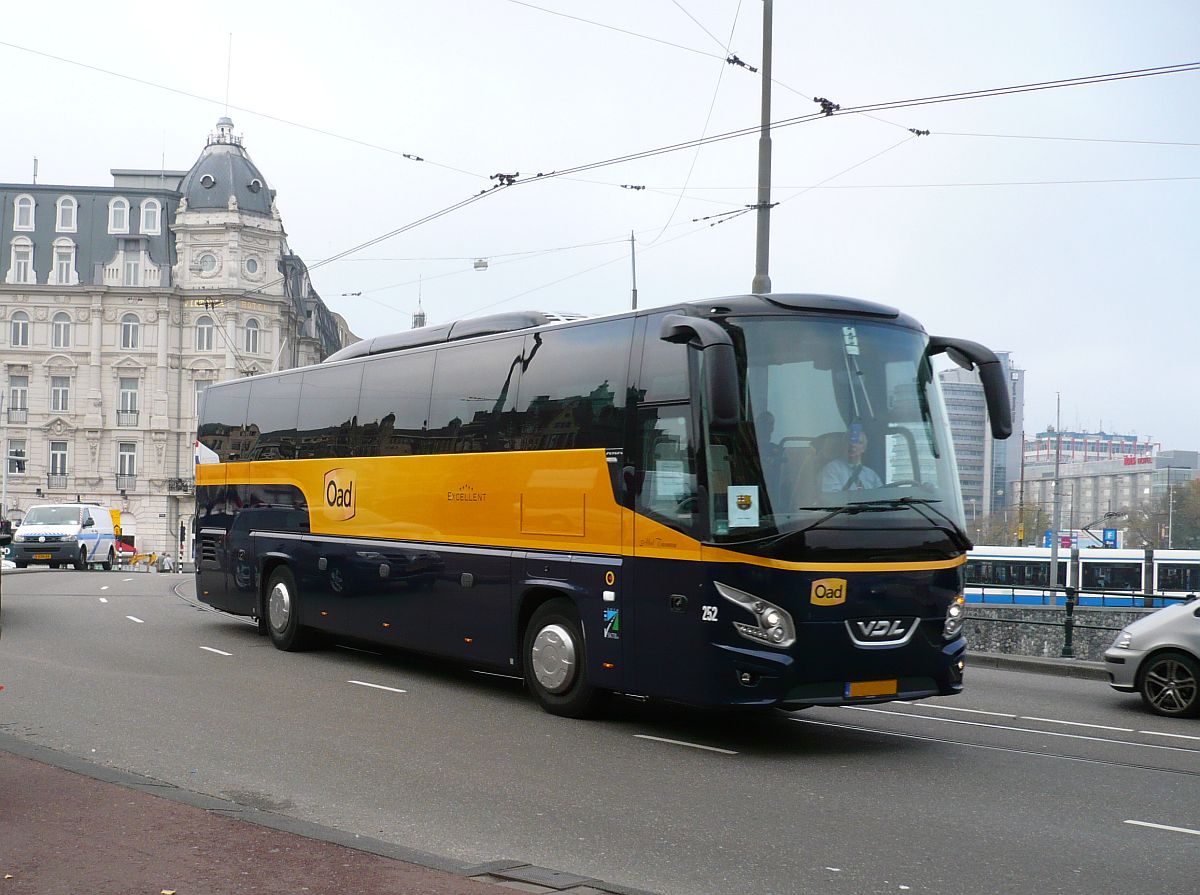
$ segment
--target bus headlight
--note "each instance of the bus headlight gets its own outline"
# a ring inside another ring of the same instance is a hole
[[[717,592],[726,599],[745,609],[755,617],[756,625],[733,621],[734,628],[742,636],[757,643],[782,648],[790,646],[796,642],[796,632],[794,623],[789,613],[782,608],[763,599],[719,582],[714,582]]]
[[[948,608],[943,630],[943,635],[946,640],[956,639],[961,634],[965,621],[965,597],[961,594],[956,596]]]

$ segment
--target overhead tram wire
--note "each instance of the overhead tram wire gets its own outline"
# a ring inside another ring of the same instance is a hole
[[[1200,61],[1182,64],[1094,75],[902,100],[884,102],[817,112],[780,120],[771,124],[773,130],[839,115],[860,114],[864,112],[911,107],[1001,96],[1165,75],[1200,71]],[[599,161],[527,176],[505,175],[495,185],[461,201],[313,264],[309,270],[318,268],[439,218],[491,195],[501,188],[543,180],[548,180],[718,142],[761,132],[761,125],[756,125],[716,135],[664,146]],[[283,277],[248,292],[252,294],[284,281]]]
[[[741,0],[739,2],[731,25],[729,41],[724,45],[727,62],[721,65],[703,127],[701,136],[706,137],[729,58],[729,54],[741,7]],[[647,245],[653,245],[666,231],[675,217],[693,175],[702,145],[697,145],[692,157],[683,186],[676,195],[674,205],[667,219],[659,232]],[[711,37],[711,33],[684,9],[677,1],[672,1]]]
[[[1031,140],[1099,143],[1104,144],[1143,145],[1200,148],[1199,142],[1188,142],[1102,138],[1073,137],[1040,135],[965,133],[944,131],[936,131],[934,135],[955,137],[1000,139]]]
[[[227,111],[233,109],[257,117],[372,149],[403,157],[411,161],[423,163],[479,179],[487,179],[485,175],[430,160],[414,153],[406,152],[317,127],[294,121],[246,107],[169,86],[50,53],[0,39],[0,45],[13,49],[114,77],[181,96],[220,106]]]

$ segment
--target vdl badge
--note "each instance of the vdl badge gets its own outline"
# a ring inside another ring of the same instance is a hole
[[[336,521],[342,521],[352,519],[356,512],[355,490],[356,491],[355,473],[350,469],[338,468],[327,472],[324,477],[324,501],[326,518]]]

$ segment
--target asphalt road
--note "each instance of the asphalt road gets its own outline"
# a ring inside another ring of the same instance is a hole
[[[306,654],[279,653],[246,622],[194,606],[190,576],[60,571],[4,575],[0,678],[0,730],[30,742],[204,793],[465,862],[518,860],[669,895],[745,893],[1195,893],[1200,865],[1200,721],[1161,719],[1101,682],[968,667],[968,691],[961,697],[857,709],[822,709],[763,718],[693,713],[669,707],[620,701],[604,722],[571,721],[543,714],[516,682],[410,656],[385,656],[339,647]]]

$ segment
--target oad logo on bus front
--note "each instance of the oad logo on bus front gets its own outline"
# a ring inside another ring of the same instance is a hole
[[[813,581],[810,600],[812,604],[820,606],[830,606],[842,604],[846,601],[847,587],[847,580],[838,578],[827,578]]]
[[[356,478],[353,470],[338,468],[329,471],[324,475],[323,494],[326,518],[336,521],[342,521],[354,518],[356,511]]]

